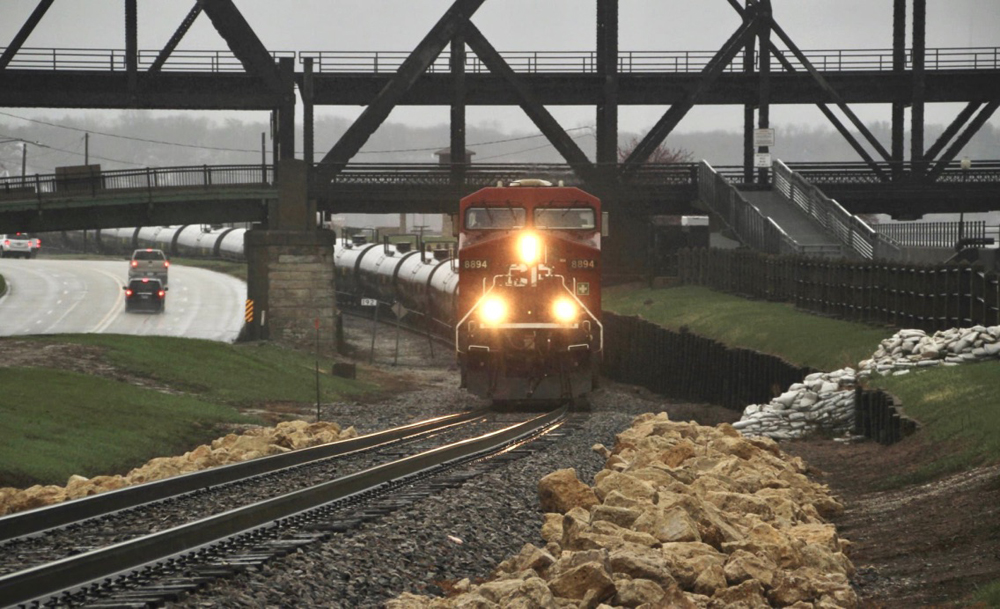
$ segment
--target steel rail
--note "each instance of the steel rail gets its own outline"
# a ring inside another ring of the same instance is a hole
[[[133,486],[14,514],[0,517],[0,541],[30,535],[109,513],[232,482],[366,449],[414,435],[430,432],[474,420],[484,416],[488,407],[465,413],[444,416],[354,438],[200,471]]]
[[[378,488],[394,480],[420,473],[430,468],[500,449],[554,424],[567,416],[569,406],[565,406],[521,423],[477,437],[446,445],[324,483],[143,537],[0,577],[0,600],[7,606],[37,602],[84,587],[93,582],[112,577],[177,556],[189,554],[208,545],[302,513],[316,507]]]

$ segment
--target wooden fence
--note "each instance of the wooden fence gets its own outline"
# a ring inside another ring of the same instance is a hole
[[[855,391],[855,421],[854,432],[886,445],[892,444],[913,433],[917,427],[917,423],[903,414],[898,399],[882,390],[869,390],[858,387]]]
[[[681,400],[712,403],[740,411],[748,404],[767,402],[816,370],[793,365],[777,357],[746,349],[728,347],[719,342],[693,333],[672,331],[637,317],[624,317],[605,311],[602,319],[605,331],[603,374],[617,381],[639,385],[658,393]]]
[[[828,260],[794,256],[779,256],[744,250],[694,249],[676,253],[679,278],[683,283],[704,286],[732,293],[773,301],[792,302],[799,308],[852,321],[884,324],[928,331],[981,324],[987,326],[1000,324],[1000,283],[996,272],[983,270],[979,265],[957,264],[916,264],[876,261]]]
[[[816,370],[806,367],[798,367],[774,356],[747,349],[728,347],[719,342],[693,333],[672,331],[635,316],[621,316],[604,311],[605,344],[602,373],[613,380],[641,386],[660,394],[679,400],[710,403],[741,411],[749,404],[764,404]],[[884,391],[856,388],[855,393],[855,432],[884,444],[894,443],[913,432],[917,423],[901,414],[897,399]]]

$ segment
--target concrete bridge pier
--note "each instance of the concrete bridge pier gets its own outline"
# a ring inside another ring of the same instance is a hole
[[[335,233],[317,228],[315,202],[307,199],[308,168],[304,160],[284,159],[278,163],[279,199],[269,206],[267,226],[246,231],[244,247],[248,264],[247,337],[251,340],[271,340],[313,350],[329,356],[335,353],[336,309],[333,249]]]

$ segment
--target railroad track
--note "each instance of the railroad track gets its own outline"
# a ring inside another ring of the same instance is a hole
[[[49,557],[0,576],[0,606],[144,606],[177,599],[217,578],[228,576],[351,528],[479,474],[484,468],[524,455],[524,444],[557,437],[553,430],[564,424],[568,408],[564,408],[512,425],[482,411],[451,416],[317,448],[339,455],[361,452],[363,444],[382,447],[382,463],[362,470],[314,480],[304,487],[180,524],[151,525],[147,515],[145,531],[101,547],[92,547],[80,539],[88,528],[124,530],[119,518],[143,507],[144,486],[160,505],[174,501],[173,497],[195,497],[246,479],[257,485],[262,477],[282,477],[321,461],[341,461],[333,456],[306,449],[241,464],[227,468],[211,470],[106,494],[120,497],[98,496],[0,519],[0,530],[9,539],[0,546],[0,554],[16,560],[31,561],[32,547],[45,538],[71,540],[66,548],[57,543],[55,555],[37,551],[35,555]],[[460,429],[476,428],[477,437],[457,439]],[[54,531],[44,513],[65,521]],[[483,433],[483,425],[500,425],[504,427]],[[391,460],[385,458],[416,450],[420,452]],[[251,468],[267,470],[247,474]],[[428,441],[439,445],[427,449]]]

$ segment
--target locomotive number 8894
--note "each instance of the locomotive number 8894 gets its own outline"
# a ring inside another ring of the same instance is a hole
[[[456,344],[463,386],[476,395],[499,401],[575,399],[594,389],[603,346],[600,292],[601,211],[599,199],[575,187],[553,186],[544,180],[522,180],[505,187],[484,188],[460,200],[459,253],[459,284],[457,304]]]

